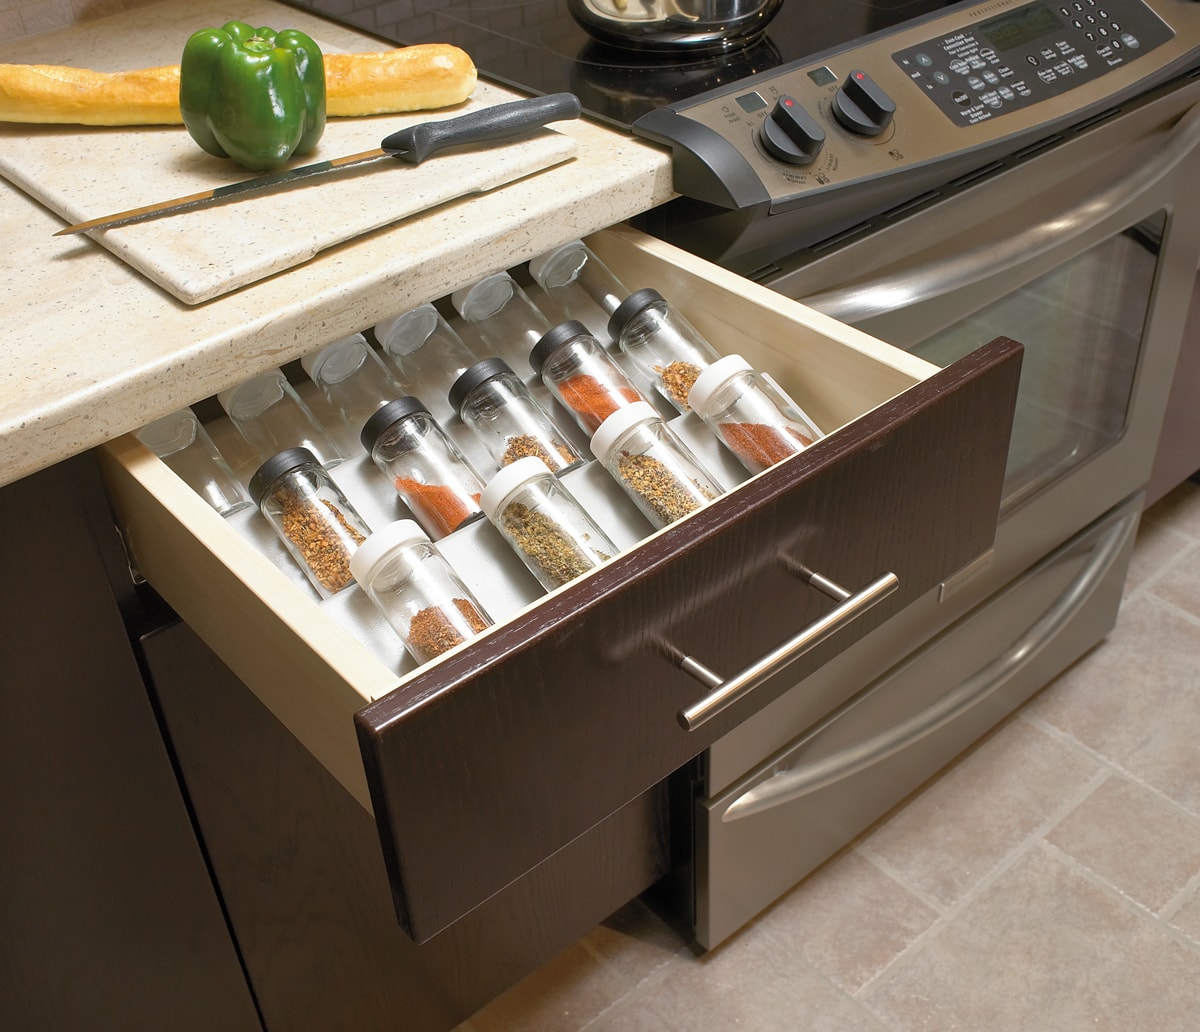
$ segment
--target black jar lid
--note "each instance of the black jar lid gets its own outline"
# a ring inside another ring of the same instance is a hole
[[[360,433],[360,441],[366,452],[371,453],[380,435],[399,420],[416,413],[429,413],[428,408],[417,397],[405,396],[389,402],[376,410],[367,420]]]
[[[666,303],[660,292],[652,288],[644,288],[636,291],[619,304],[610,317],[607,327],[609,333],[613,340],[617,340],[628,322],[647,308]]]
[[[285,474],[306,465],[320,465],[318,458],[310,449],[303,447],[296,447],[279,452],[267,459],[256,471],[250,479],[248,487],[253,502],[258,505],[276,479]]]
[[[500,375],[513,373],[511,367],[502,359],[492,357],[481,360],[464,370],[451,386],[448,392],[448,400],[454,411],[461,415],[461,408],[466,399],[478,386]]]
[[[531,351],[529,361],[534,372],[540,374],[543,365],[558,348],[582,335],[590,337],[590,332],[584,324],[576,320],[568,320],[554,326],[540,338]]]

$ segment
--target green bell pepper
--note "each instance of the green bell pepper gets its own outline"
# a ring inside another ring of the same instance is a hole
[[[300,31],[255,28],[241,21],[229,21],[221,29],[209,28],[194,32],[186,42],[180,64],[180,107],[185,127],[197,144],[210,154],[231,159],[248,170],[263,171],[279,168],[293,156],[311,153],[322,136],[326,122],[325,67],[320,49],[312,39]]]

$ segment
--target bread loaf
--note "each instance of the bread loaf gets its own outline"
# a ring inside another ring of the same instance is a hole
[[[64,66],[0,64],[0,121],[103,126],[183,124],[178,105],[179,67],[169,66],[113,73]],[[460,103],[470,96],[476,84],[476,68],[463,50],[447,44],[422,44],[386,51],[355,54],[325,54],[328,116],[352,116],[434,109]]]

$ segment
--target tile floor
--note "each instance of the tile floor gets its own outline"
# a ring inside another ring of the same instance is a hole
[[[963,757],[718,949],[698,958],[639,901],[631,904],[461,1026],[458,1032],[911,1032],[1076,1032],[1190,1032],[1200,1028],[1200,487],[1187,483],[1156,505],[1143,520],[1119,622],[1110,636]]]

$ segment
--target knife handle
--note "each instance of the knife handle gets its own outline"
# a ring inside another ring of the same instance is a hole
[[[417,165],[439,150],[457,145],[506,139],[554,121],[579,117],[581,110],[580,100],[573,93],[558,93],[491,106],[449,119],[425,122],[398,131],[383,139],[380,146],[387,154],[409,164]]]

